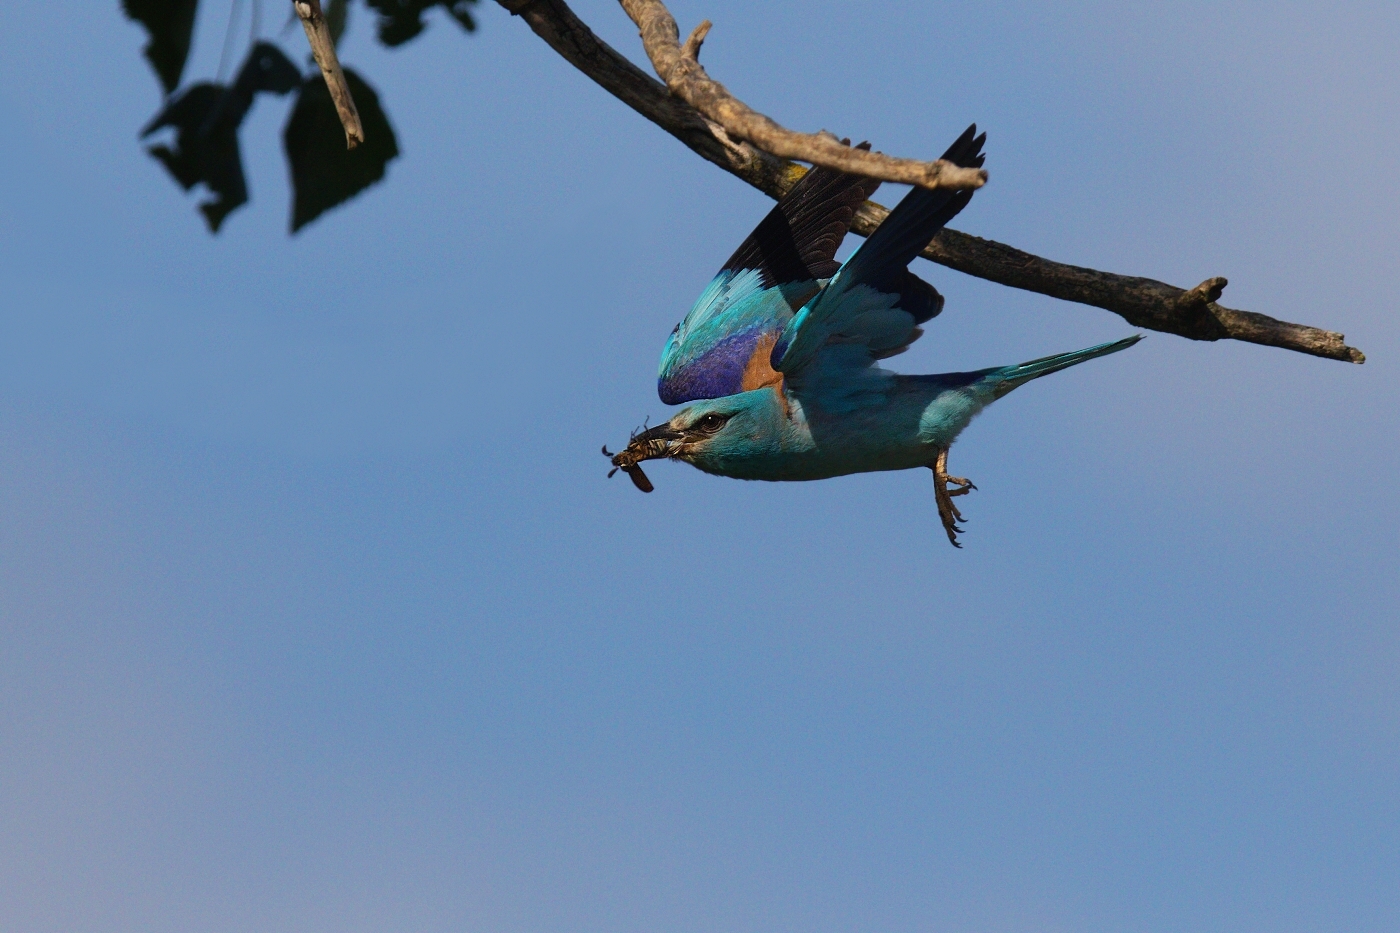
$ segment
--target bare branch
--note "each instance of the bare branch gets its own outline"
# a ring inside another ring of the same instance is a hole
[[[699,51],[713,24],[708,20],[704,20],[694,29],[681,49],[681,58],[698,62]]]
[[[334,42],[319,0],[293,0],[294,9],[302,23],[315,59],[325,80],[346,135],[347,149],[353,149],[364,141],[364,133],[358,113],[337,56]]]
[[[1351,363],[1364,363],[1364,353],[1346,344],[1342,333],[1282,321],[1259,313],[1231,309],[1216,303],[1227,280],[1213,277],[1189,291],[1145,277],[1126,276],[1050,261],[999,243],[944,228],[920,254],[926,258],[965,273],[1002,284],[1113,311],[1135,326],[1197,340],[1234,339]],[[868,237],[888,210],[868,201],[857,217],[853,230]]]
[[[805,134],[790,131],[737,99],[721,84],[710,77],[698,61],[699,49],[712,24],[703,21],[681,47],[676,22],[661,0],[619,0],[625,11],[639,28],[643,45],[656,71],[669,90],[725,129],[729,136],[747,141],[780,158],[796,159],[881,180],[910,184],[932,189],[942,188],[963,189],[981,187],[987,180],[986,170],[960,167],[943,160],[924,162],[853,149],[829,133]]]
[[[1358,364],[1366,359],[1360,351],[1345,345],[1341,334],[1216,305],[1224,279],[1212,279],[1189,291],[1150,279],[1115,274],[1054,262],[990,240],[944,228],[921,253],[925,258],[965,273],[1002,284],[1112,311],[1136,326],[1198,340],[1235,339]],[[697,154],[776,199],[782,197],[808,170],[734,138],[719,122],[710,120],[594,35],[562,0],[497,0],[509,12],[520,16],[547,45],[610,93],[680,141]],[[857,215],[851,231],[868,237],[888,213],[886,208],[868,201]],[[692,40],[697,49],[705,33],[699,30]]]

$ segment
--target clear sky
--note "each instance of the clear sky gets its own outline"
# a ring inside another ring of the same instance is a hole
[[[404,151],[382,185],[291,238],[279,136],[287,102],[260,98],[242,135],[253,201],[216,236],[135,138],[160,96],[117,1],[10,4],[0,75],[0,724],[0,928],[18,933],[825,931],[1393,931],[1400,928],[1400,344],[1393,290],[1400,230],[1400,7],[1393,3],[673,3],[683,29],[712,17],[706,64],[737,93],[796,129],[826,128],[901,155],[935,156],[972,120],[987,130],[990,180],[956,225],[1053,258],[1187,285],[1225,274],[1225,304],[1343,331],[1370,359],[1360,367],[1237,343],[1204,344],[1155,333],[1135,349],[1028,386],[984,413],[953,450],[952,469],[975,480],[962,552],[943,539],[926,471],[778,486],[710,478],[682,465],[654,464],[651,497],[607,473],[597,448],[664,414],[653,385],[663,338],[769,203],[606,96],[491,2],[469,38],[436,11],[423,38],[396,53],[378,49],[357,6],[342,54],[380,89]],[[1117,316],[980,282],[920,261],[948,308],[893,369],[931,373],[1015,362],[1133,333]],[[228,6],[206,0],[187,80],[214,74]],[[615,3],[581,0],[575,9],[621,50],[642,60],[635,33]],[[269,3],[263,34],[278,35],[284,12]],[[300,61],[305,41],[295,28],[279,35]]]

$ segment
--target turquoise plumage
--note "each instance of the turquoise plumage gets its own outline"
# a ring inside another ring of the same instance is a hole
[[[611,461],[647,493],[653,488],[638,464],[646,459],[677,458],[718,476],[776,481],[812,480],[860,472],[922,468],[933,470],[938,511],[948,538],[956,547],[961,515],[951,499],[975,488],[969,481],[946,474],[947,451],[962,430],[987,405],[1030,380],[1131,346],[1138,336],[1020,364],[964,373],[902,376],[879,367],[878,361],[904,351],[922,333],[920,326],[941,312],[944,298],[906,268],[925,244],[971,200],[972,191],[913,189],[844,265],[833,258],[857,211],[879,186],[877,181],[817,167],[806,174],[756,228],[714,278],[665,344],[657,388],[665,404],[693,403],[663,424],[637,434]],[[961,167],[981,167],[984,138],[973,125],[942,156]]]

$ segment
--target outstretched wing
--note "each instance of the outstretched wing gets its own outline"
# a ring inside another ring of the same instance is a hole
[[[877,189],[879,181],[823,168],[814,168],[806,173],[760,223],[724,265],[668,339],[661,361],[657,390],[667,405],[730,395],[778,380],[769,363],[772,347],[792,317],[840,267],[833,258],[858,208]]]
[[[902,352],[923,333],[917,326],[936,315],[942,308],[942,297],[906,268],[929,240],[971,200],[972,192],[915,188],[902,200],[868,240],[844,264],[825,287],[792,317],[771,352],[771,365],[777,373],[795,373],[821,355],[837,365],[867,367],[876,360]],[[942,158],[962,167],[981,167],[985,158],[981,151],[986,135],[976,135],[975,123],[949,148]]]

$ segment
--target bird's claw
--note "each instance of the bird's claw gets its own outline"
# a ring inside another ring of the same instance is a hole
[[[971,481],[965,478],[948,475],[946,468],[948,451],[945,449],[940,451],[935,463],[930,467],[934,475],[935,496],[941,522],[951,544],[955,547],[961,548],[956,536],[963,531],[956,523],[966,521],[952,500],[953,497],[964,495],[977,488]]]
[[[965,495],[978,488],[974,483],[962,477],[946,476],[945,479],[947,483],[957,487],[948,491],[949,497]]]

